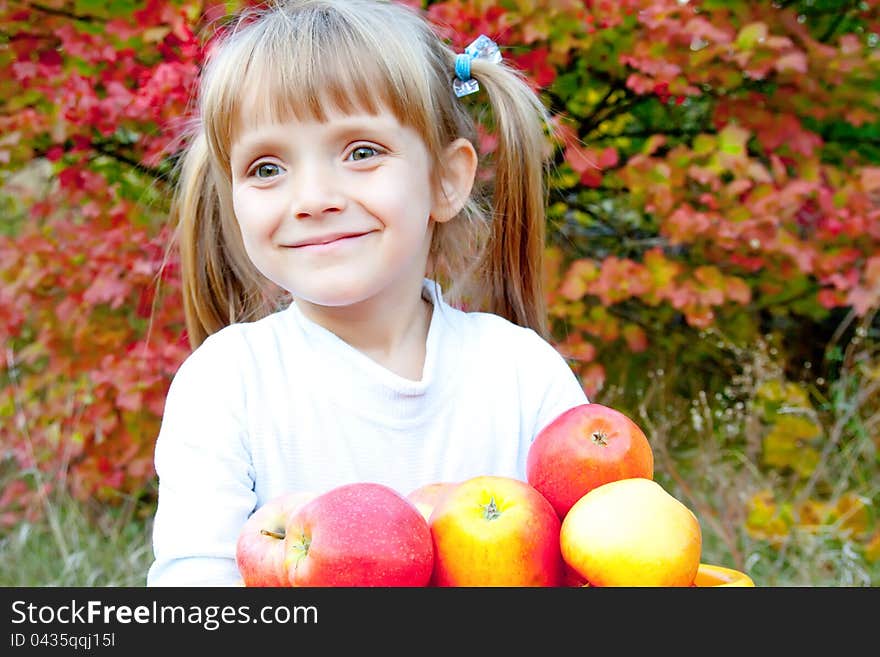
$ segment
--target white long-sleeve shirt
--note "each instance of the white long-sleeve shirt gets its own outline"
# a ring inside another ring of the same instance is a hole
[[[283,492],[298,490],[320,493],[346,483],[369,481],[388,485],[404,495],[424,484],[490,474],[524,479],[528,446],[540,430],[563,411],[588,401],[583,388],[563,357],[536,333],[492,314],[460,311],[444,302],[439,285],[425,278],[423,294],[434,306],[428,332],[422,380],[413,382],[392,372],[303,315],[295,303],[259,321],[233,324],[208,337],[180,366],[170,385],[154,455],[160,490],[153,531],[154,561],[147,574],[147,586],[234,585],[241,579],[234,560],[238,532],[255,508]]]

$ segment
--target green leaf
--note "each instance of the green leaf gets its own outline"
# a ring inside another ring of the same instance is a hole
[[[758,43],[762,42],[767,38],[768,32],[767,25],[762,22],[755,22],[746,25],[741,28],[737,36],[735,43],[736,47],[741,50],[753,50]]]

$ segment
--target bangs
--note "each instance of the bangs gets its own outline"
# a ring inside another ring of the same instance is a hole
[[[413,30],[399,29],[399,11],[396,20],[383,20],[382,12],[365,13],[361,16],[338,5],[331,10],[318,1],[293,10],[277,9],[255,21],[240,23],[220,46],[217,56],[209,61],[201,91],[201,111],[208,143],[223,164],[228,165],[231,144],[240,130],[247,125],[302,120],[325,121],[329,111],[376,114],[387,108],[402,124],[413,127],[423,138],[431,151],[437,142],[434,123],[429,119],[433,106],[428,72],[418,65],[427,53],[416,53],[424,49],[414,21]]]

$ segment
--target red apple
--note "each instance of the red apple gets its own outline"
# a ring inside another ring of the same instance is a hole
[[[594,402],[573,407],[559,415],[538,434],[532,443],[527,454],[526,480],[550,502],[561,520],[575,503],[588,492],[603,484],[622,479],[639,477],[653,480],[654,459],[652,450],[642,429],[626,415],[612,408]]]
[[[433,509],[439,500],[447,493],[455,487],[456,483],[450,482],[434,482],[416,488],[407,495],[407,499],[413,503],[419,510],[428,522]]]
[[[559,539],[560,521],[550,503],[528,483],[514,478],[483,475],[461,482],[439,500],[430,517],[430,527],[434,545],[434,574],[431,583],[437,586],[473,587],[478,586],[560,586],[563,582],[563,564]]]
[[[236,546],[236,561],[244,585],[250,587],[276,587],[289,585],[284,564],[285,553],[284,548],[285,528],[288,520],[294,511],[314,497],[315,492],[286,492],[269,500],[253,512],[243,526],[239,534]]]
[[[291,516],[286,527],[285,559],[288,581],[291,586],[406,587],[428,586],[433,566],[433,547],[427,522],[415,505],[392,488],[377,483],[359,482],[339,486],[317,496]]]

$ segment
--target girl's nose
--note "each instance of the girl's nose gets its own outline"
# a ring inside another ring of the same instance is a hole
[[[300,167],[291,177],[291,201],[290,212],[292,216],[298,219],[314,218],[329,214],[341,212],[345,206],[345,196],[340,187],[338,180],[338,176],[329,170],[325,171],[318,167],[309,167],[308,170]]]

